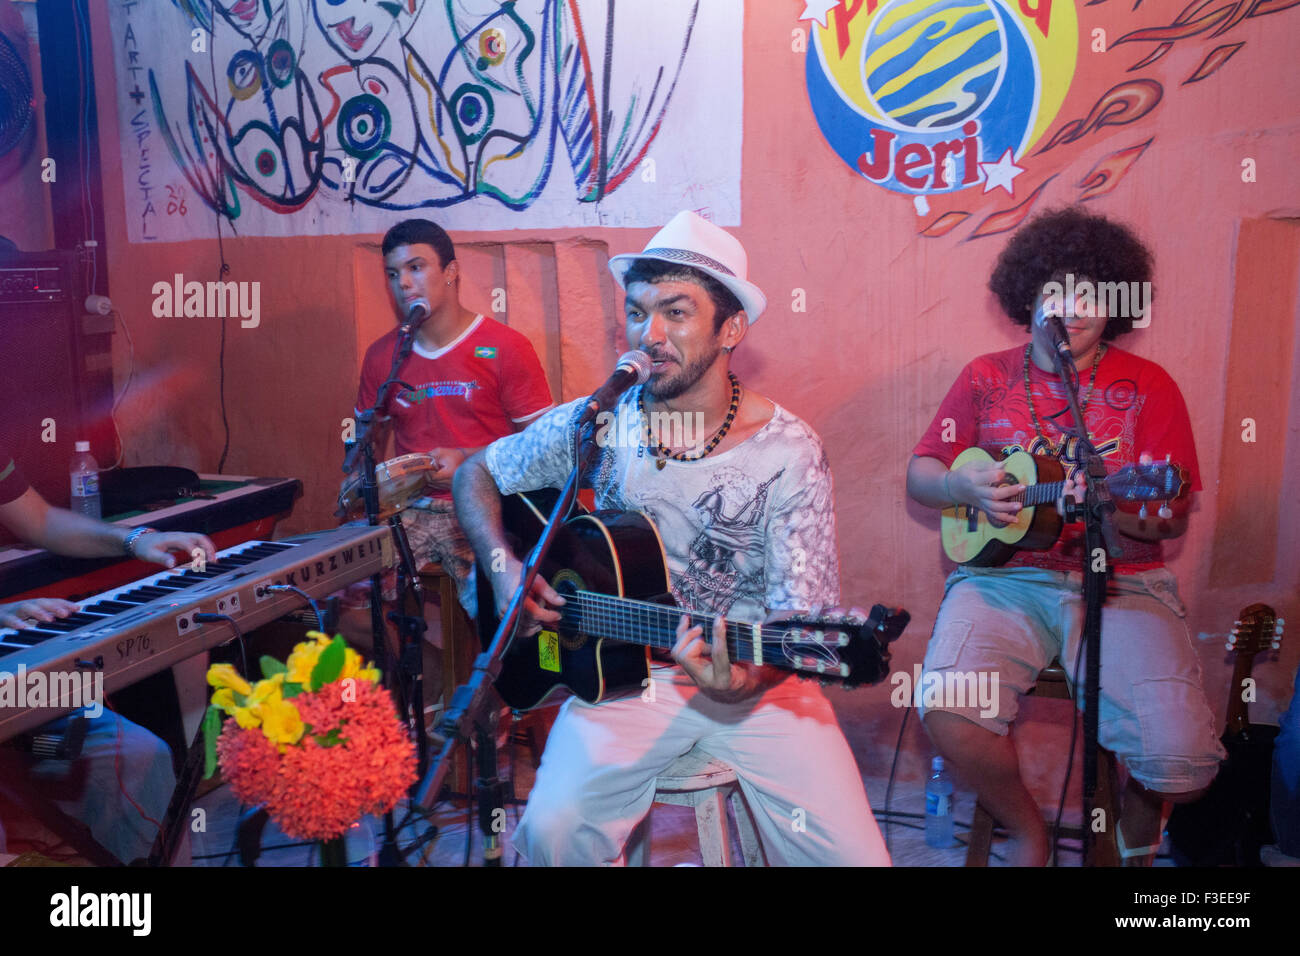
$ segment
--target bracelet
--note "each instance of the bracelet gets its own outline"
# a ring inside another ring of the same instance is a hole
[[[960,503],[952,496],[949,485],[949,481],[951,474],[951,469],[945,473],[944,484],[945,492],[951,502],[955,507]]]
[[[129,531],[123,541],[123,545],[124,553],[128,556],[134,558],[138,557],[135,552],[135,544],[137,539],[141,536],[147,533],[158,533],[156,528],[145,526],[137,526]]]

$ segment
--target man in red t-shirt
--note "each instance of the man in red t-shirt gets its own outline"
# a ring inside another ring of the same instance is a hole
[[[503,324],[463,307],[459,299],[459,266],[452,241],[441,227],[425,219],[403,220],[387,232],[382,243],[385,270],[398,322],[404,321],[414,303],[422,302],[429,312],[416,334],[412,351],[395,376],[413,387],[391,387],[387,409],[392,426],[396,454],[430,453],[439,468],[432,477],[432,492],[404,512],[404,526],[418,564],[436,560],[456,578],[461,602],[472,616],[476,611],[470,576],[475,556],[456,521],[451,502],[451,480],[458,466],[469,456],[499,438],[520,430],[553,405],[551,393],[536,353],[527,337]],[[369,347],[363,360],[356,406],[358,413],[374,405],[379,387],[387,380],[400,333],[396,327]]]
[[[907,488],[911,498],[934,509],[966,504],[1007,522],[1022,508],[1013,498],[1025,490],[998,465],[971,463],[949,470],[958,454],[977,445],[997,459],[1014,450],[1057,457],[1067,471],[1067,494],[1081,496],[1082,481],[1076,445],[1056,424],[1072,424],[1045,325],[1030,320],[1048,298],[1074,289],[1076,299],[1060,302],[1079,379],[1077,396],[1090,438],[1111,474],[1144,458],[1171,459],[1188,470],[1190,493],[1200,489],[1195,447],[1184,401],[1175,382],[1160,366],[1109,344],[1149,308],[1151,254],[1126,227],[1068,208],[1040,216],[1015,234],[999,258],[989,285],[1014,323],[1033,328],[1029,345],[978,357],[963,369],[908,463]],[[1050,551],[1018,551],[1003,567],[960,567],[950,576],[925,659],[925,685],[941,679],[952,686],[983,674],[998,693],[992,707],[965,706],[968,700],[923,701],[926,727],[942,755],[975,786],[980,800],[1009,831],[1011,864],[1042,865],[1048,847],[1039,808],[1022,781],[1009,729],[1021,697],[1055,656],[1065,665],[1072,685],[1083,616],[1081,525],[1068,525]],[[1212,781],[1222,757],[1175,578],[1163,565],[1161,541],[1185,533],[1190,495],[1173,503],[1171,517],[1139,514],[1139,505],[1120,504],[1114,518],[1125,553],[1109,563],[1111,578],[1102,621],[1100,744],[1120,756],[1130,773],[1117,836],[1127,862],[1150,862],[1158,847],[1165,804],[1195,800]],[[1109,315],[1096,292],[1112,282],[1132,283],[1129,309]]]

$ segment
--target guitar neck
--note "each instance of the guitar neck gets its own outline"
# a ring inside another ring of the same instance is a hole
[[[1249,725],[1248,705],[1244,699],[1245,681],[1250,677],[1255,654],[1251,653],[1238,652],[1234,664],[1232,681],[1230,689],[1225,727],[1225,733],[1237,733],[1245,730]]]
[[[678,623],[684,614],[689,618],[691,627],[703,627],[705,640],[711,640],[714,623],[718,615],[687,611],[681,608],[587,591],[566,595],[566,603],[561,610],[564,624],[593,636],[668,650],[676,644]],[[785,638],[785,628],[727,620],[725,625],[727,650],[731,660],[763,664],[782,664],[781,656],[764,654],[766,648],[774,645],[779,648]]]
[[[1043,504],[1053,504],[1063,494],[1065,482],[1061,481],[1052,482],[1030,485],[1020,495],[1013,496],[1010,500],[1016,501],[1026,506],[1035,506]]]

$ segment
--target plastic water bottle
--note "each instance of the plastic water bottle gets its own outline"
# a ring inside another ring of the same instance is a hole
[[[925,791],[926,804],[925,815],[925,841],[928,846],[939,848],[948,848],[954,846],[952,806],[953,783],[944,769],[942,757],[934,756],[932,763],[932,774],[926,784]]]
[[[90,452],[89,441],[77,441],[75,445],[75,453],[72,460],[70,473],[71,485],[71,511],[97,519],[102,519],[102,509],[98,475],[99,471],[98,464]]]

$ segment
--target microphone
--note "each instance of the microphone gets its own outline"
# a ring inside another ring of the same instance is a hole
[[[1045,298],[1043,303],[1039,305],[1034,314],[1033,323],[1042,327],[1047,335],[1051,348],[1063,357],[1072,356],[1068,335],[1059,316],[1055,310],[1049,309]]]
[[[404,362],[412,350],[416,332],[429,315],[429,302],[422,297],[413,301],[409,306],[406,321],[400,328],[400,334],[397,354],[399,362]]]
[[[417,330],[430,313],[428,300],[421,298],[415,300],[410,304],[405,325],[409,327],[410,331]]]
[[[602,411],[608,410],[615,405],[619,396],[630,387],[647,382],[652,370],[652,361],[644,351],[632,350],[621,356],[614,371],[604,384],[590,396],[579,423],[581,425],[590,422]]]

